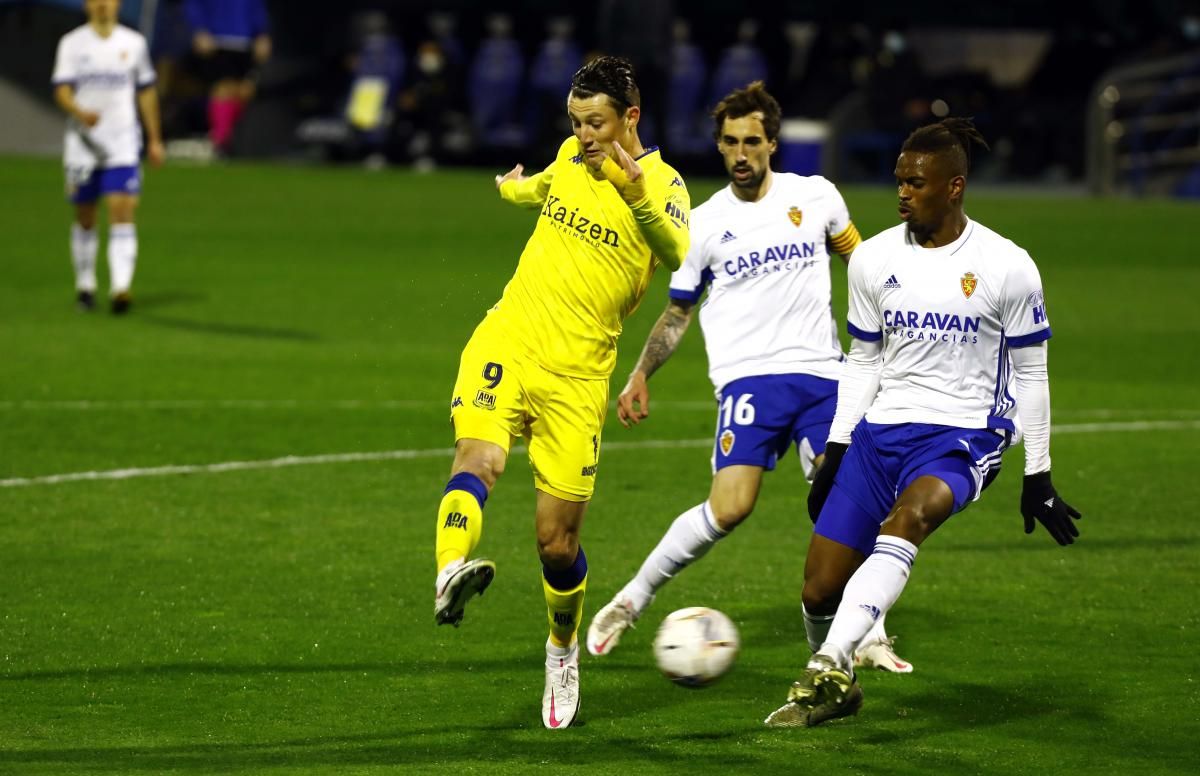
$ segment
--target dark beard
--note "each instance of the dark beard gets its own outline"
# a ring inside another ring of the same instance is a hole
[[[744,184],[742,184],[732,177],[732,170],[731,173],[730,182],[734,187],[743,191],[752,192],[757,191],[761,186],[767,172],[765,171],[753,176]]]

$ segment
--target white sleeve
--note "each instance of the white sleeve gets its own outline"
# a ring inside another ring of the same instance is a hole
[[[66,84],[74,86],[78,75],[75,69],[75,59],[67,37],[63,37],[59,42],[57,49],[51,83],[55,86]]]
[[[1006,275],[1002,292],[1000,313],[1007,344],[1013,348],[1019,348],[1045,341],[1050,338],[1051,334],[1041,280],[1036,266],[1030,257],[1022,251],[1022,259]]]
[[[848,267],[849,302],[847,316],[847,330],[854,338],[868,342],[879,342],[882,338],[882,322],[875,288],[878,284],[870,282],[875,262],[864,256],[860,250]]]
[[[837,408],[832,422],[828,441],[849,444],[851,432],[873,402],[879,388],[882,363],[882,341],[865,341],[855,337],[843,367],[838,386]]]
[[[1017,410],[1024,437],[1026,475],[1049,471],[1051,464],[1049,452],[1050,422],[1050,404],[1047,363],[1048,345],[1043,341],[1030,346],[1012,349],[1009,354],[1013,362]]]
[[[150,57],[148,45],[145,39],[141,37],[140,41],[141,53],[137,60],[135,68],[135,81],[138,89],[142,89],[150,86],[154,84],[156,80],[156,74],[152,63]]]
[[[672,273],[669,284],[669,299],[693,303],[697,303],[714,276],[708,265],[706,245],[708,241],[706,234],[702,235],[695,227],[695,221],[693,212],[692,239],[687,253],[679,269]]]

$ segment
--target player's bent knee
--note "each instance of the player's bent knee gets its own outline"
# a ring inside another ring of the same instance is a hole
[[[727,533],[733,530],[751,514],[754,504],[752,500],[736,500],[719,502],[710,502],[714,520],[722,531]]]
[[[558,535],[544,539],[539,536],[538,545],[539,557],[544,565],[553,570],[561,570],[569,568],[575,561],[578,554],[578,539],[572,535]]]
[[[818,577],[807,579],[804,584],[802,595],[803,604],[806,611],[815,615],[830,615],[835,613],[841,600],[844,583],[838,584],[829,579]]]
[[[708,500],[708,504],[715,522],[722,531],[729,532],[750,516],[755,506],[758,493],[757,484],[750,485],[736,481],[725,481],[715,480]]]
[[[941,515],[932,513],[919,504],[900,504],[895,506],[881,527],[881,533],[899,537],[918,545],[933,532],[944,519]]]
[[[465,444],[460,442],[452,468],[452,475],[463,472],[467,472],[480,478],[489,488],[493,487],[500,475],[504,472],[507,458],[502,449],[497,446],[486,443],[478,444]]]

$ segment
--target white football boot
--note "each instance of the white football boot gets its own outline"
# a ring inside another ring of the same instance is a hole
[[[621,635],[628,629],[633,627],[638,615],[634,610],[631,602],[619,593],[595,615],[588,628],[586,640],[589,653],[595,656],[608,655],[618,645]]]
[[[549,729],[561,729],[571,726],[575,719],[579,708],[579,642],[575,640],[565,655],[560,655],[561,649],[553,646],[548,639],[547,646],[545,687],[542,702],[542,718],[544,726]]]
[[[467,561],[460,560],[449,563],[438,575],[435,585],[435,619],[438,625],[451,624],[457,627],[463,618],[463,610],[467,601],[475,594],[482,595],[494,577],[496,569],[495,563],[489,560],[480,558]]]
[[[888,672],[905,674],[913,671],[913,665],[899,657],[894,650],[894,637],[861,644],[854,654],[854,667],[859,668],[874,668]]]

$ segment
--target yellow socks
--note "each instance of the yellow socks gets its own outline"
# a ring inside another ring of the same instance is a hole
[[[559,647],[569,647],[575,637],[581,620],[586,587],[587,561],[581,546],[574,562],[567,570],[554,571],[543,566],[543,584],[550,630],[550,642]]]
[[[461,471],[450,479],[439,507],[436,537],[436,553],[437,567],[440,572],[449,562],[461,558],[468,558],[479,542],[482,529],[483,509],[488,493],[486,486],[476,475]]]

